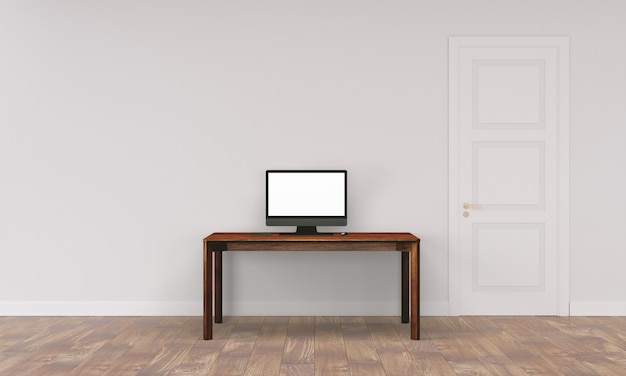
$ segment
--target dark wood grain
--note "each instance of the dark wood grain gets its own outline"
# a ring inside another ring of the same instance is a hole
[[[236,251],[384,251],[399,252],[403,255],[401,269],[401,287],[401,322],[410,322],[411,330],[409,335],[411,339],[416,340],[420,338],[419,320],[420,316],[420,284],[419,275],[420,239],[410,233],[353,233],[345,234],[333,233],[318,235],[302,235],[270,233],[250,233],[231,232],[227,233],[213,233],[203,239],[204,259],[204,281],[203,338],[207,340],[212,339],[213,316],[216,324],[222,322],[222,253]]]
[[[216,327],[213,341],[204,341],[200,332],[203,324],[202,317],[0,317],[0,375],[275,375],[279,376],[346,375],[495,375],[626,375],[626,317],[493,317],[477,316],[473,317],[422,317],[422,341],[412,341],[408,336],[410,326],[400,323],[397,317],[225,317],[223,324]]]
[[[381,242],[412,242],[417,240],[418,238],[410,233],[400,232],[381,232],[377,233],[367,232],[353,232],[343,235],[337,233],[333,233],[326,235],[284,235],[276,233],[255,233],[233,232],[224,233],[216,232],[204,238],[204,242],[234,242],[238,241],[245,242],[254,242],[258,241],[271,242],[275,241],[278,242],[327,242],[331,241],[338,242],[364,242],[366,241]]]

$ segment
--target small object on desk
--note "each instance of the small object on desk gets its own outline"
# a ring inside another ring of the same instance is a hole
[[[341,232],[340,235],[343,235],[341,236],[346,235],[349,233],[347,232]]]

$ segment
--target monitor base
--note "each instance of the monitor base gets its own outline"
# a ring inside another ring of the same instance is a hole
[[[280,235],[326,235],[328,234],[320,233],[318,232],[316,226],[297,226],[297,228],[296,232],[292,233],[280,233]]]

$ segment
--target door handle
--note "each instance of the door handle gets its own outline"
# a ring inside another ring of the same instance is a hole
[[[475,208],[480,208],[481,205],[479,204],[473,204],[467,203],[463,203],[463,209],[468,210],[466,209]]]
[[[479,205],[472,204],[468,203],[463,203],[463,207],[464,211],[463,212],[463,217],[468,218],[470,214],[468,210],[473,207],[478,207]]]

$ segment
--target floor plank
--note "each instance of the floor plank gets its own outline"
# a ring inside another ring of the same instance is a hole
[[[384,317],[365,317],[365,321],[383,368],[386,373],[392,375],[423,375],[422,371],[416,365],[410,353],[404,344],[400,336],[393,323],[396,318]]]
[[[362,375],[386,375],[385,371],[373,340],[363,317],[341,317],[340,322],[344,340],[344,344],[350,370],[351,376]]]
[[[244,375],[249,360],[260,332],[264,317],[241,317],[233,329],[225,343],[211,370],[211,375],[235,376]]]
[[[284,348],[289,319],[288,317],[266,317],[261,327],[252,352],[249,359],[245,373],[245,376],[256,376],[279,375],[282,360],[283,348]]]
[[[318,317],[315,318],[314,358],[315,372],[315,376],[350,376],[350,370],[342,334],[340,322],[338,317]]]
[[[314,361],[315,357],[314,343],[315,335],[315,317],[291,317],[289,320],[282,357],[282,361],[279,376],[313,376],[315,373]]]

